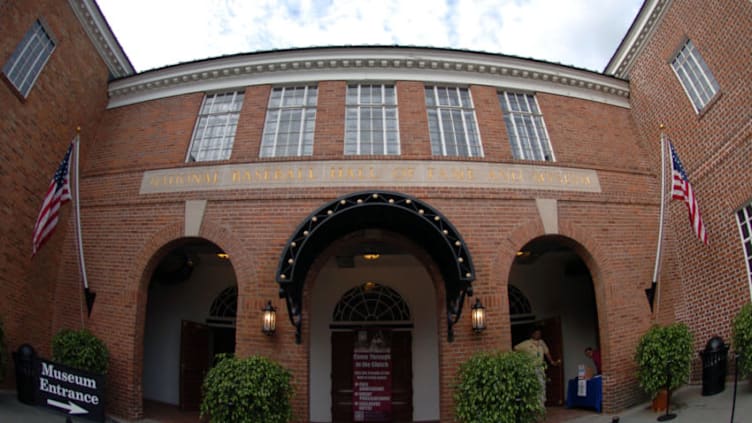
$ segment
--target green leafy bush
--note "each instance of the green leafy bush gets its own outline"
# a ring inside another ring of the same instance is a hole
[[[691,369],[691,362],[693,355],[693,337],[685,323],[675,323],[667,326],[661,326],[655,325],[639,339],[635,359],[638,366],[638,378],[640,385],[647,394],[653,397],[662,389],[666,387],[670,375],[670,389],[674,390],[688,380]]]
[[[200,408],[202,417],[209,417],[210,422],[234,423],[249,422],[283,423],[290,421],[292,414],[290,401],[293,394],[290,372],[270,359],[260,356],[251,356],[244,359],[235,358],[230,355],[220,354],[218,363],[207,373],[203,383],[204,397]]]
[[[735,352],[739,354],[742,359],[737,362],[740,364],[739,371],[744,375],[752,373],[752,303],[747,303],[734,318],[732,326],[732,343]]]
[[[8,355],[7,347],[5,342],[5,338],[3,324],[0,318],[0,382],[1,384],[4,380],[7,363]]]
[[[103,374],[107,372],[109,355],[106,345],[88,330],[84,329],[77,331],[66,329],[62,329],[53,338],[52,343],[53,361],[69,366],[85,370],[90,372]]]
[[[535,358],[528,354],[511,351],[512,352],[478,353],[461,365],[458,372],[458,383],[455,387],[454,399],[456,408],[455,413],[459,421],[469,423],[522,423],[538,421],[545,411],[539,401],[539,396],[543,388],[537,379]]]

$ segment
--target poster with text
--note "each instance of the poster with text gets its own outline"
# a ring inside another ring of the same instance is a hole
[[[370,347],[355,347],[353,355],[353,421],[358,422],[380,422],[391,421],[392,409],[391,393],[392,375],[391,351],[389,347],[371,345]]]

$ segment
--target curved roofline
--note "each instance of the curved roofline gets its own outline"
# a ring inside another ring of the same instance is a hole
[[[470,54],[485,55],[498,58],[510,58],[563,67],[599,75],[604,73],[581,67],[529,57],[477,50],[463,49],[447,47],[437,47],[414,45],[367,44],[361,45],[345,45],[312,46],[304,47],[295,47],[234,53],[210,57],[172,64],[146,70],[138,73],[139,75],[190,64],[214,61],[219,59],[270,54],[292,52],[301,52],[314,50],[341,49],[408,49],[465,53]],[[125,75],[117,79],[123,79],[134,75]]]
[[[629,87],[626,81],[593,71],[538,60],[500,54],[444,48],[370,45],[366,46],[338,46],[298,48],[229,55],[168,66],[112,81],[109,86],[110,102],[108,107],[112,108],[171,96],[265,84],[295,84],[314,83],[326,80],[366,81],[383,80],[406,80],[464,85],[491,85],[519,91],[543,92],[586,99],[628,108]]]

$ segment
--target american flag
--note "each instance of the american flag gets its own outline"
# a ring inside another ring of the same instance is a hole
[[[60,206],[71,199],[69,179],[70,163],[70,158],[73,147],[72,142],[51,181],[33,230],[32,249],[32,257],[36,254],[53,232],[58,222]]]
[[[668,144],[670,148],[672,169],[672,198],[675,199],[683,200],[687,206],[689,215],[689,219],[694,231],[697,236],[704,244],[708,244],[708,239],[696,198],[683,166],[670,140]]]

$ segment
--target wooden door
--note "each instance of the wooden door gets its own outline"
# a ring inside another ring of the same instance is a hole
[[[352,402],[353,390],[353,350],[355,339],[355,332],[351,331],[336,331],[331,334],[332,346],[332,352],[331,395],[332,407],[331,409],[333,422],[352,422],[353,416]]]
[[[551,357],[555,360],[563,360],[559,366],[553,366],[549,365],[546,371],[546,406],[561,406],[564,402],[564,389],[565,385],[563,369],[564,368],[563,355],[563,344],[560,317],[554,317],[540,322],[542,338],[546,343],[549,349]]]
[[[392,410],[394,422],[412,422],[413,408],[412,373],[411,332],[407,331],[393,331],[391,343],[392,375]]]
[[[179,389],[179,405],[181,410],[194,411],[199,409],[202,397],[201,390],[203,379],[210,366],[210,330],[208,326],[195,322],[183,320],[181,324],[181,335]]]

